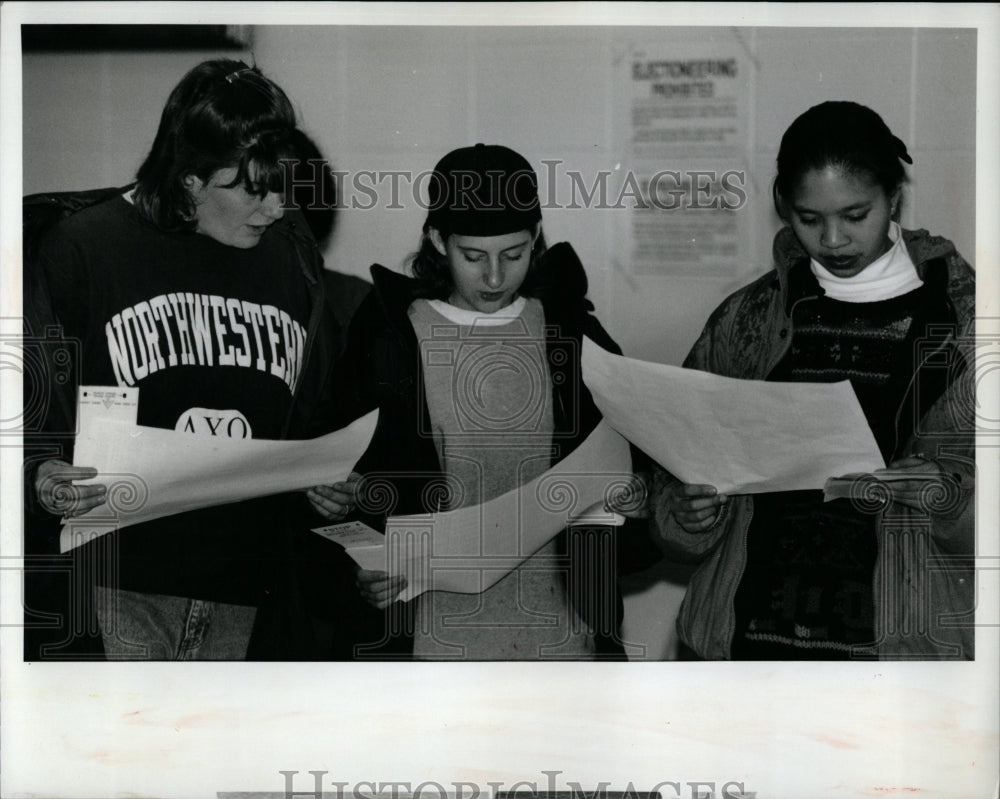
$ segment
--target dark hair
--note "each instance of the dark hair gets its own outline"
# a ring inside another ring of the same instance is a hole
[[[890,196],[905,183],[906,175],[901,161],[912,164],[905,144],[893,134],[879,115],[868,107],[850,101],[828,101],[811,108],[797,118],[783,134],[777,158],[777,172],[772,191],[776,210],[784,218],[783,201],[791,198],[806,171],[835,167],[851,174],[868,176]]]
[[[419,248],[411,257],[410,264],[413,275],[417,281],[416,295],[424,298],[447,300],[454,289],[454,284],[447,258],[436,249],[430,239],[429,232],[430,227],[429,223],[424,226]],[[529,267],[518,293],[525,296],[532,296],[533,278],[541,258],[547,247],[543,234],[541,230],[535,240],[530,257]],[[443,239],[447,240],[447,235],[442,235]]]
[[[337,185],[330,164],[310,137],[297,128],[291,136],[296,156],[292,166],[290,185],[286,184],[287,190],[285,200],[289,207],[300,210],[306,223],[322,250],[336,227],[338,206]]]
[[[529,162],[520,153],[501,145],[479,143],[473,146],[458,148],[445,155],[435,166],[429,186],[429,205],[419,249],[410,259],[412,272],[417,281],[417,293],[420,297],[447,300],[455,287],[447,258],[435,249],[429,231],[434,228],[445,242],[453,234],[492,237],[525,230],[532,232],[542,223],[536,176]],[[540,259],[547,247],[540,229],[533,245],[527,273],[518,293],[531,297],[533,281]]]
[[[456,233],[475,236],[494,236],[533,228],[541,222],[541,207],[538,195],[537,176],[530,164],[522,155],[504,145],[479,143],[473,146],[457,148],[445,155],[434,168],[428,187],[429,203],[426,224],[443,234]]]
[[[183,181],[191,174],[206,182],[217,170],[235,167],[237,171],[232,187],[241,183],[250,191],[262,196],[269,191],[281,192],[284,184],[282,162],[294,157],[292,138],[295,128],[295,114],[287,95],[256,68],[237,60],[220,59],[203,62],[188,72],[171,93],[164,108],[152,149],[138,171],[134,200],[143,217],[165,230],[190,229],[194,228],[194,201]]]

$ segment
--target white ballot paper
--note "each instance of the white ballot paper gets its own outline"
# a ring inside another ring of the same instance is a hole
[[[522,486],[482,504],[436,514],[389,517],[381,548],[371,547],[371,538],[347,525],[319,528],[316,532],[344,545],[349,555],[363,567],[407,576],[407,586],[398,598],[405,602],[431,589],[473,594],[486,590],[536,552],[570,523],[622,524],[622,516],[604,510],[605,503],[630,486],[632,475],[629,444],[603,420],[577,449],[545,473]]]
[[[349,522],[312,529],[312,531],[344,548],[349,556],[364,569],[373,570],[385,570],[387,562],[385,542],[386,538],[382,533],[359,521]]]
[[[367,446],[377,423],[378,411],[373,411],[341,430],[310,440],[281,441],[219,438],[133,424],[88,411],[81,404],[73,465],[96,467],[98,477],[78,483],[106,483],[109,501],[84,514],[64,522],[59,540],[62,553],[114,530],[173,514],[345,480]]]
[[[828,478],[885,468],[885,463],[849,381],[833,383],[789,383],[726,378],[699,371],[629,359],[607,352],[586,338],[582,358],[584,380],[607,422],[684,483],[714,485],[720,493],[739,494],[823,488]]]

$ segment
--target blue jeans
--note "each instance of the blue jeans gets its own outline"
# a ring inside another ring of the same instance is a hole
[[[254,607],[163,595],[135,592],[95,585],[95,602],[107,660],[244,660],[256,612]]]

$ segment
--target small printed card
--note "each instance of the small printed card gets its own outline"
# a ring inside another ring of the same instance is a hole
[[[139,389],[134,388],[107,386],[78,386],[78,425],[80,425],[82,416],[107,419],[133,425],[136,425]]]
[[[317,528],[311,528],[313,532],[343,547],[349,556],[364,569],[373,570],[386,570],[385,536],[369,526],[359,521],[354,521]]]
[[[312,531],[338,544],[346,549],[356,547],[373,546],[382,547],[385,539],[384,535],[367,525],[359,521],[354,521],[312,529]]]

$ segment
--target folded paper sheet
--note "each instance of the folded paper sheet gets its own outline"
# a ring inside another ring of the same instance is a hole
[[[583,377],[606,421],[684,483],[713,485],[722,493],[736,494],[823,488],[828,478],[856,472],[867,472],[886,466],[850,383],[784,383],[726,378],[704,372],[639,361],[614,355],[585,339],[583,351]]]
[[[389,517],[382,550],[375,553],[365,540],[346,537],[341,529],[324,536],[336,541],[339,534],[348,552],[361,566],[406,575],[408,584],[399,598],[407,601],[431,589],[475,594],[487,589],[535,553],[569,523],[621,525],[622,517],[604,510],[604,503],[629,486],[631,478],[631,457],[628,442],[602,421],[581,445],[563,460],[531,482],[482,504],[436,514]]]
[[[98,478],[80,483],[105,483],[108,487],[108,502],[64,523],[59,542],[63,553],[96,537],[127,526],[178,513],[344,480],[368,445],[379,415],[375,410],[343,429],[312,440],[283,441],[218,438],[125,423],[96,414],[81,413],[73,464],[97,468]]]
[[[312,529],[312,531],[344,548],[348,555],[362,568],[370,570],[385,570],[387,562],[385,542],[385,536],[362,522],[354,521]]]

